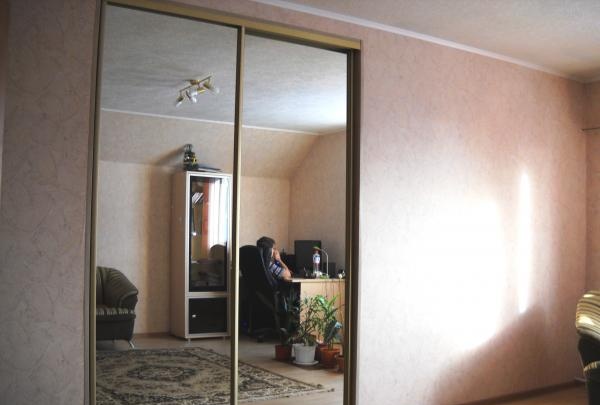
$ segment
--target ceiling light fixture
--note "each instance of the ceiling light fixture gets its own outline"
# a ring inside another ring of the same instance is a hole
[[[186,89],[185,94],[192,103],[197,103],[197,98],[198,92],[192,89],[193,90],[187,90]]]
[[[175,106],[178,107],[182,104],[185,99],[186,98],[194,104],[198,102],[198,95],[207,91],[218,94],[221,90],[212,83],[212,75],[207,76],[199,79],[189,79],[185,81],[189,84],[185,87],[179,90],[179,94],[175,102]]]

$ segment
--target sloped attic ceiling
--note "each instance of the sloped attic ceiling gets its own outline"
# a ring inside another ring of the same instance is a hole
[[[99,155],[100,160],[127,163],[178,167],[182,166],[183,146],[188,143],[193,145],[199,163],[218,168],[227,173],[231,173],[233,166],[233,126],[228,124],[203,122],[192,120],[141,115],[108,111],[103,111],[101,115]],[[242,176],[289,178],[310,151],[319,136],[315,135],[245,128],[242,133],[242,147],[244,154],[242,161]]]

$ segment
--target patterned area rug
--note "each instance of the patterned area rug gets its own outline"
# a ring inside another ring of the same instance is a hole
[[[229,403],[229,372],[230,362],[228,357],[202,348],[187,348],[183,349],[140,350],[96,352],[96,400],[98,405],[150,404],[171,405],[216,405]],[[322,386],[310,384],[279,375],[264,369],[240,362],[239,367],[239,402],[256,401],[333,391]]]

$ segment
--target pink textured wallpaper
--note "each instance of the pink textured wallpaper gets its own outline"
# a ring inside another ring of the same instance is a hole
[[[600,81],[597,82],[585,84],[584,88],[585,100],[585,121],[584,125],[587,141],[587,267],[587,273],[586,290],[600,289],[600,127],[600,93]]]
[[[588,83],[584,85],[585,102],[584,109],[585,119],[584,124],[584,128],[595,128],[600,127],[600,80],[592,83]]]
[[[587,137],[587,237],[587,261],[586,266],[587,270],[586,286],[586,290],[600,289],[600,130],[586,131]]]
[[[455,404],[565,382],[580,374],[573,320],[574,305],[584,289],[586,260],[586,140],[582,131],[583,85],[525,68],[409,38],[246,1],[189,0],[194,4],[363,39],[363,81],[361,159],[361,262],[358,402],[362,404]],[[9,88],[2,185],[0,293],[1,322],[0,403],[82,404],[83,398],[83,292],[85,195],[94,1],[57,0],[49,2],[11,1]],[[30,94],[43,85],[45,96],[33,104]],[[24,80],[37,74],[38,82]]]
[[[0,403],[13,405],[46,404],[82,404],[84,399],[84,313],[85,235],[88,148],[90,121],[90,91],[92,87],[93,35],[95,5],[93,1],[68,0],[62,1],[10,0],[8,80],[3,153],[2,188],[0,216]]]

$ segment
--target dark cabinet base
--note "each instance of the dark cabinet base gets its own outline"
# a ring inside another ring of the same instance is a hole
[[[227,333],[228,329],[227,318],[228,320],[227,301],[227,297],[216,297],[214,298],[190,298],[188,302],[189,307],[188,330],[188,334],[217,333]]]

